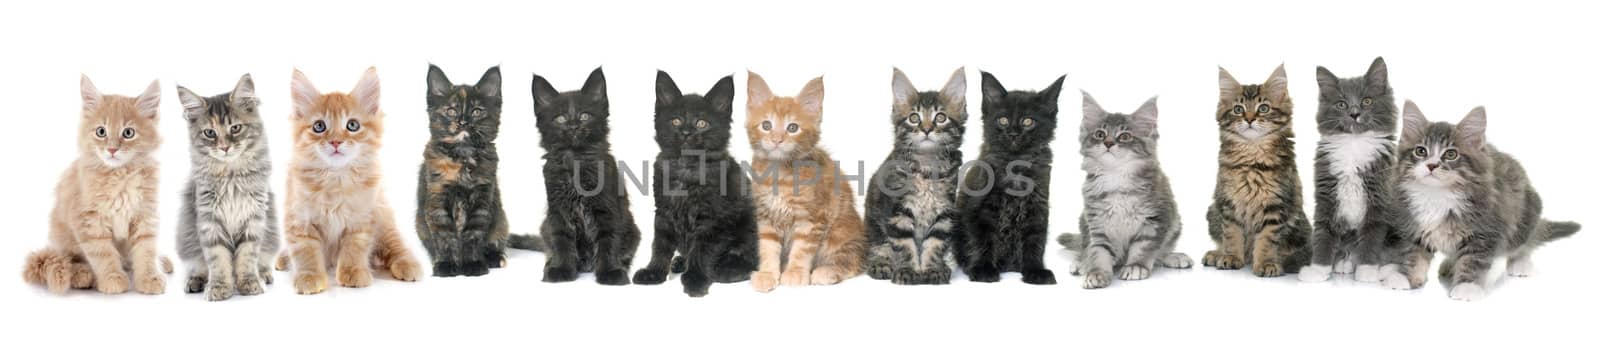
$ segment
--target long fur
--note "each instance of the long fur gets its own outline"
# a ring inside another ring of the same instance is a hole
[[[502,99],[501,76],[498,66],[491,68],[473,85],[454,85],[437,66],[430,65],[427,80],[429,88],[426,95],[431,137],[423,152],[424,162],[419,168],[417,192],[416,230],[432,261],[434,276],[440,277],[485,275],[490,269],[505,266],[505,249],[508,244],[508,218],[503,208],[498,181],[498,154],[495,144],[499,130]]]
[[[870,277],[898,284],[948,284],[951,273],[950,263],[951,234],[960,231],[956,198],[962,154],[960,148],[967,118],[965,96],[966,87],[965,68],[956,70],[941,90],[919,92],[899,69],[895,69],[891,86],[895,96],[890,119],[895,131],[893,150],[871,178],[865,210],[866,229],[869,245],[867,272]]]
[[[1301,185],[1294,154],[1293,105],[1288,93],[1286,74],[1281,64],[1262,85],[1241,85],[1224,69],[1219,68],[1220,96],[1216,113],[1221,144],[1216,188],[1212,204],[1207,213],[1209,234],[1218,247],[1202,256],[1202,264],[1220,269],[1239,269],[1249,265],[1256,276],[1273,277],[1296,272],[1309,261],[1310,253],[1306,248],[1311,228],[1304,212]]]

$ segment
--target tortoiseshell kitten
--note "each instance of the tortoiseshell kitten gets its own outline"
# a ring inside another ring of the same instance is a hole
[[[1242,85],[1224,69],[1219,68],[1220,97],[1216,111],[1220,139],[1219,166],[1213,203],[1207,213],[1209,234],[1218,247],[1202,256],[1202,264],[1220,269],[1239,269],[1249,264],[1254,274],[1261,277],[1274,277],[1296,272],[1309,261],[1310,254],[1307,245],[1311,228],[1302,207],[1301,185],[1295,159],[1292,120],[1293,105],[1288,90],[1285,69],[1280,65],[1263,84]]]
[[[964,68],[955,71],[940,91],[918,91],[899,69],[894,69],[892,87],[894,97],[890,117],[895,133],[893,151],[873,175],[866,200],[865,219],[869,246],[867,272],[870,277],[881,280],[887,279],[896,284],[948,284],[951,272],[948,262],[951,233],[960,232],[956,198],[962,154],[960,150],[967,117],[965,99],[966,85]]]
[[[504,265],[504,254],[508,241],[508,226],[497,181],[498,155],[495,145],[499,126],[502,101],[501,76],[499,66],[488,69],[475,85],[453,85],[439,67],[430,64],[427,79],[427,101],[431,138],[424,150],[424,161],[419,170],[417,193],[416,232],[433,261],[433,275],[438,277],[479,276]]]
[[[1058,78],[1048,87],[1037,92],[1006,90],[990,73],[982,72],[984,142],[977,162],[972,164],[961,183],[958,202],[961,218],[961,232],[956,233],[956,259],[971,280],[977,282],[998,282],[1002,272],[1021,272],[1026,284],[1056,284],[1054,273],[1045,267],[1043,257],[1048,238],[1049,192],[1053,155],[1049,146],[1057,124],[1058,98],[1065,75]]]
[[[578,91],[559,92],[543,77],[535,75],[532,84],[535,114],[541,138],[541,145],[545,150],[543,172],[547,197],[547,215],[540,229],[548,252],[543,282],[567,282],[575,280],[579,272],[595,271],[597,283],[608,285],[625,285],[629,283],[628,271],[641,236],[629,209],[628,195],[620,182],[612,181],[620,179],[617,162],[610,152],[608,119],[609,107],[605,76],[598,67],[591,73],[583,87]]]

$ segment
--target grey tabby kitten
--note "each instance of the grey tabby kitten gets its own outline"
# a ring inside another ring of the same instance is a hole
[[[182,192],[177,238],[179,254],[190,270],[186,293],[204,292],[208,301],[228,300],[236,291],[240,295],[254,295],[264,292],[263,284],[272,283],[268,259],[279,250],[278,224],[270,184],[271,166],[262,121],[257,111],[258,101],[250,74],[241,78],[232,92],[204,98],[181,86],[177,87],[190,133],[191,177]]]
[[[1193,260],[1183,253],[1173,252],[1181,231],[1181,222],[1168,178],[1160,168],[1157,152],[1157,99],[1153,96],[1132,114],[1108,113],[1085,91],[1082,100],[1083,114],[1079,137],[1082,170],[1087,174],[1083,187],[1084,209],[1079,219],[1080,234],[1063,233],[1057,238],[1060,244],[1077,252],[1078,256],[1071,269],[1071,274],[1084,276],[1082,287],[1086,289],[1104,288],[1110,284],[1113,271],[1123,280],[1142,280],[1148,278],[1156,265],[1172,268],[1190,268]]]
[[[1487,276],[1495,257],[1508,256],[1506,273],[1516,277],[1530,276],[1533,271],[1530,257],[1533,250],[1547,242],[1572,235],[1581,228],[1577,223],[1549,221],[1541,218],[1542,201],[1519,162],[1488,143],[1486,139],[1486,113],[1483,107],[1474,108],[1458,125],[1428,121],[1413,102],[1407,101],[1404,106],[1404,128],[1400,148],[1404,150],[1398,163],[1397,205],[1405,211],[1397,220],[1400,230],[1418,245],[1408,255],[1406,273],[1386,274],[1382,280],[1385,286],[1394,289],[1413,289],[1425,284],[1427,270],[1435,251],[1446,254],[1439,273],[1440,279],[1449,289],[1449,297],[1470,302],[1483,298],[1488,285]]]
[[[1390,217],[1393,185],[1389,181],[1394,161],[1397,114],[1384,60],[1378,56],[1363,76],[1341,79],[1320,65],[1316,73],[1319,90],[1319,104],[1316,118],[1321,139],[1318,143],[1314,166],[1314,216],[1311,242],[1312,262],[1297,275],[1301,281],[1316,282],[1329,280],[1332,273],[1354,273],[1358,282],[1378,282],[1381,272],[1398,271],[1399,251],[1404,249],[1404,242],[1394,234]]]
[[[950,239],[953,233],[960,232],[957,205],[959,172],[962,160],[961,146],[967,117],[965,100],[966,88],[964,67],[957,69],[939,91],[918,91],[900,69],[894,68],[892,83],[894,98],[891,119],[895,126],[894,149],[872,177],[865,205],[866,230],[870,247],[867,258],[867,274],[872,278],[903,285],[948,284],[951,273]]]

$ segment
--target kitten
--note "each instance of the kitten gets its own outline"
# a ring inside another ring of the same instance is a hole
[[[1507,256],[1506,274],[1516,277],[1530,276],[1533,272],[1531,253],[1538,247],[1550,241],[1570,236],[1580,230],[1579,223],[1542,220],[1542,201],[1520,163],[1509,155],[1499,151],[1486,140],[1486,113],[1483,107],[1475,108],[1457,124],[1428,121],[1413,102],[1407,101],[1403,107],[1404,123],[1397,169],[1397,208],[1404,211],[1397,220],[1400,232],[1415,243],[1408,257],[1406,274],[1385,274],[1384,286],[1395,289],[1415,289],[1425,283],[1427,270],[1435,251],[1443,252],[1446,257],[1439,270],[1440,281],[1448,286],[1450,298],[1471,301],[1484,298],[1489,282],[1487,277],[1495,257]]]
[[[1317,146],[1314,174],[1316,203],[1311,238],[1311,263],[1299,272],[1300,281],[1327,281],[1332,273],[1354,273],[1356,281],[1375,282],[1379,280],[1381,267],[1397,262],[1400,255],[1393,251],[1405,243],[1393,233],[1390,218],[1392,187],[1389,180],[1394,160],[1397,114],[1384,60],[1380,57],[1373,61],[1365,76],[1341,79],[1322,66],[1317,67],[1317,81],[1320,89],[1317,118],[1318,129],[1322,136]],[[1398,269],[1394,266],[1388,266],[1390,272]]]
[[[264,292],[263,284],[271,284],[273,279],[268,265],[280,246],[275,198],[269,182],[272,172],[264,126],[257,107],[259,103],[251,75],[245,74],[231,92],[204,98],[181,86],[177,87],[190,137],[191,176],[181,195],[177,244],[180,256],[190,269],[186,289],[188,293],[205,292],[205,299],[212,301],[225,300],[235,295],[255,295]]]
[[[625,285],[629,283],[628,271],[640,239],[640,233],[629,210],[628,196],[621,183],[607,180],[620,180],[617,162],[610,152],[608,119],[609,109],[605,77],[601,69],[597,67],[590,75],[581,90],[558,93],[545,78],[535,75],[532,84],[535,114],[542,146],[545,150],[543,169],[548,206],[547,215],[541,227],[541,235],[548,250],[543,282],[567,282],[575,280],[579,272],[595,272],[597,282],[606,285]]]
[[[955,71],[940,91],[918,91],[898,68],[894,70],[891,86],[894,96],[890,119],[895,131],[893,151],[873,175],[866,200],[866,231],[871,248],[868,257],[868,275],[875,279],[887,279],[896,284],[948,284],[951,272],[948,264],[950,235],[958,231],[956,198],[962,154],[960,148],[967,118],[965,99],[966,86],[964,68]]]
[[[652,178],[655,201],[655,236],[649,265],[634,274],[633,282],[639,284],[658,284],[664,281],[674,254],[681,254],[682,280],[685,293],[693,297],[706,296],[712,281],[727,283],[747,280],[757,267],[757,224],[748,179],[728,151],[732,122],[732,104],[734,96],[733,76],[722,77],[704,96],[694,94],[684,95],[666,72],[658,70],[656,79],[655,138],[660,148]]]
[[[1288,93],[1285,69],[1280,65],[1262,85],[1241,85],[1224,69],[1219,68],[1220,95],[1216,117],[1220,132],[1219,168],[1214,200],[1207,213],[1209,233],[1218,248],[1203,255],[1202,264],[1220,269],[1238,269],[1250,264],[1253,274],[1262,277],[1274,277],[1296,272],[1306,263],[1311,253],[1305,248],[1311,227],[1303,212],[1300,182],[1295,160],[1292,124],[1292,102]]]
[[[371,284],[373,266],[386,266],[393,278],[402,281],[416,281],[421,274],[420,265],[405,246],[397,230],[395,218],[382,189],[378,153],[381,147],[384,115],[379,106],[380,87],[376,67],[367,69],[350,93],[320,93],[302,72],[294,70],[291,83],[294,146],[288,170],[284,221],[289,248],[288,253],[294,264],[294,285],[298,294],[316,294],[325,291],[329,284],[327,269],[335,266],[337,284],[357,289]]]
[[[1046,88],[1037,92],[1007,90],[989,73],[981,72],[984,137],[978,160],[966,171],[959,200],[961,232],[956,233],[956,260],[973,282],[998,282],[1002,272],[1021,272],[1025,283],[1039,285],[1056,284],[1054,273],[1045,267],[1043,258],[1048,236],[1049,192],[1053,155],[1049,147],[1057,124],[1058,98],[1065,76],[1061,76]]]
[[[853,191],[826,150],[819,147],[824,91],[823,79],[819,77],[808,82],[796,97],[776,97],[759,74],[749,72],[746,128],[753,154],[750,166],[759,228],[759,266],[751,280],[754,290],[767,293],[780,284],[787,286],[830,285],[861,274],[866,244],[862,221],[855,208]]]
[[[1123,280],[1142,280],[1148,278],[1156,265],[1179,269],[1192,267],[1192,261],[1187,255],[1173,251],[1181,232],[1181,220],[1168,178],[1161,169],[1157,154],[1157,99],[1152,97],[1131,114],[1106,112],[1088,93],[1083,92],[1083,119],[1079,136],[1082,168],[1087,174],[1083,188],[1085,208],[1079,219],[1080,234],[1063,233],[1057,240],[1063,245],[1078,252],[1078,258],[1073,264],[1072,275],[1084,275],[1083,288],[1094,289],[1109,286],[1113,270],[1118,270],[1118,277]]]
[[[417,195],[416,230],[432,261],[434,277],[482,276],[492,268],[504,267],[508,233],[508,225],[497,180],[498,156],[495,144],[499,128],[502,102],[501,75],[498,66],[489,68],[475,85],[453,85],[442,70],[430,63],[427,80],[428,90],[426,96],[431,137],[423,152],[424,162],[419,169]]]
[[[56,202],[50,216],[49,247],[32,253],[25,261],[23,278],[30,283],[43,284],[53,293],[64,293],[68,288],[81,289],[95,288],[106,294],[124,293],[130,286],[130,269],[133,290],[145,294],[162,294],[165,289],[165,278],[161,272],[170,272],[170,265],[164,258],[158,269],[156,242],[158,231],[158,190],[159,165],[155,157],[161,141],[158,130],[160,93],[159,81],[154,81],[137,97],[101,94],[86,75],[79,80],[83,104],[78,136],[78,157],[64,173],[56,188]]]

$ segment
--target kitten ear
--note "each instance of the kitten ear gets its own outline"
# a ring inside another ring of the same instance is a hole
[[[682,93],[668,73],[659,69],[657,72],[655,85],[656,97],[656,107],[666,107],[671,105],[678,99],[682,97]]]
[[[581,90],[582,94],[591,98],[592,101],[605,103],[608,99],[607,94],[606,80],[601,67],[597,67],[590,75],[587,79]]]
[[[502,79],[499,65],[489,68],[474,86],[478,93],[487,97],[500,97],[502,88]]]
[[[200,112],[205,108],[203,98],[181,85],[176,87],[181,105],[184,111],[183,115],[186,121],[193,121]]]
[[[1333,93],[1335,96],[1339,89],[1339,78],[1326,68],[1322,66],[1317,66],[1316,71],[1316,79],[1319,87],[1319,91],[1324,94],[1328,94]]]
[[[309,115],[314,104],[321,94],[301,71],[295,69],[292,74],[291,83],[291,94],[293,101],[293,117],[298,118],[305,117]]]
[[[731,74],[718,80],[716,84],[704,95],[714,110],[728,115],[728,119],[731,120],[732,103],[735,96],[733,77]]]
[[[991,74],[985,71],[980,71],[981,79],[981,86],[983,97],[983,102],[988,103],[996,103],[1002,101],[1005,97],[1007,93],[1006,88]]]
[[[823,77],[820,76],[808,82],[797,96],[796,99],[801,105],[802,109],[821,118],[824,101],[824,86]]]
[[[1467,147],[1476,150],[1482,149],[1487,144],[1486,139],[1486,110],[1482,105],[1474,108],[1457,124],[1456,129],[1461,135],[1461,139]]]
[[[1151,138],[1158,138],[1158,96],[1152,96],[1132,114],[1132,126],[1135,130]]]
[[[1267,81],[1263,83],[1263,88],[1269,100],[1271,100],[1275,103],[1282,103],[1289,99],[1288,90],[1288,84],[1284,65],[1280,64],[1269,77]]]
[[[953,112],[950,114],[965,114],[959,111],[965,108],[966,85],[965,71],[964,67],[957,69],[952,75],[940,92],[942,103],[947,106],[958,110],[958,112]]]
[[[440,68],[433,64],[429,64],[427,76],[428,94],[434,96],[444,96],[449,92],[453,85],[445,74]]]
[[[230,94],[230,100],[234,105],[235,108],[244,109],[250,109],[258,105],[259,101],[256,94],[252,76],[249,74],[244,74],[240,79],[233,90]],[[189,102],[184,101],[186,108]],[[180,91],[187,90],[180,87]]]
[[[1387,68],[1384,59],[1380,56],[1373,61],[1366,74],[1365,79],[1369,87],[1382,91],[1389,87]]]
[[[1225,100],[1232,100],[1239,97],[1241,85],[1226,69],[1219,66],[1219,83],[1220,99]]]
[[[137,111],[139,115],[150,119],[156,119],[159,115],[159,107],[161,96],[160,84],[159,79],[152,81],[144,92],[137,97],[135,103]]]
[[[1083,123],[1086,127],[1093,123],[1098,123],[1098,120],[1103,117],[1104,113],[1103,109],[1093,97],[1086,91],[1079,90],[1082,94],[1082,109],[1084,122]]]
[[[747,71],[747,108],[752,108],[757,107],[769,101],[774,97],[768,85],[762,77],[752,71]]]
[[[368,68],[351,92],[350,95],[356,99],[358,106],[365,114],[376,116],[380,114],[380,96],[381,92],[378,75],[375,66]]]
[[[894,100],[894,105],[902,107],[909,106],[912,101],[917,95],[918,91],[900,69],[893,68],[892,84],[891,83]]]
[[[536,74],[533,77],[531,86],[533,99],[536,107],[553,103],[559,94],[547,80],[543,77]]]
[[[102,95],[86,75],[80,75],[80,91],[83,104],[83,110],[87,111],[96,109],[102,99]]]
[[[1403,122],[1402,137],[1408,139],[1420,139],[1423,134],[1423,130],[1428,126],[1429,122],[1422,113],[1416,104],[1410,100],[1406,100],[1403,107]]]
[[[1042,90],[1038,93],[1040,100],[1044,101],[1047,107],[1052,110],[1056,109],[1059,99],[1059,95],[1066,75],[1062,75],[1055,80],[1051,85]]]

